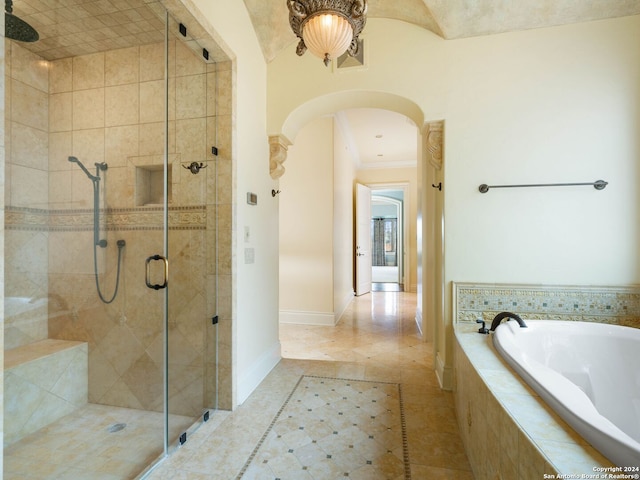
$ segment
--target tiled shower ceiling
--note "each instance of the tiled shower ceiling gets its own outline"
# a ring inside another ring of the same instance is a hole
[[[117,49],[160,42],[164,40],[164,31],[165,7],[160,0],[13,0],[13,14],[24,20],[38,31],[40,38],[36,43],[21,43],[24,47],[47,60],[52,60]],[[201,51],[204,46],[211,55],[210,61],[220,61],[226,59],[225,55],[188,12],[176,1],[171,13],[180,17],[180,21],[188,25],[187,43],[192,49]],[[177,23],[169,27],[177,33]]]
[[[158,2],[139,0],[104,0],[94,1],[72,0],[15,0],[13,13],[27,22],[39,32],[40,41],[21,44],[26,48],[46,59],[51,60],[162,41],[164,37],[164,9]]]

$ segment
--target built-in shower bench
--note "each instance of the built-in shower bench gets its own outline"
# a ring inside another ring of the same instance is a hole
[[[47,339],[4,351],[4,446],[11,444],[68,414],[87,403],[88,395],[88,344],[84,342],[50,339]]]

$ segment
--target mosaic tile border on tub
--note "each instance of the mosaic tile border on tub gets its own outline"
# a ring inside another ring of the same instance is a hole
[[[478,318],[490,322],[496,314],[502,311],[511,311],[529,319],[543,319],[577,321],[586,321],[615,324],[640,328],[640,286],[618,287],[592,286],[559,286],[504,284],[486,284],[453,282],[453,317],[455,322],[475,322]]]

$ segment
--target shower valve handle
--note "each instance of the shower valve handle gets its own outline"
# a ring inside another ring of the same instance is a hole
[[[148,288],[156,290],[163,289],[167,287],[168,279],[168,262],[167,258],[157,254],[152,256],[151,256],[146,259],[146,270],[145,283]],[[150,263],[153,261],[163,261],[163,276],[164,276],[162,284],[152,284],[150,281]]]

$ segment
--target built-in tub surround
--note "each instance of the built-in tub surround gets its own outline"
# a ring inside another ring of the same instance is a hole
[[[590,322],[576,322],[537,320],[527,320],[527,328],[522,328],[514,322],[500,325],[492,336],[494,347],[507,362],[546,403],[601,453],[618,466],[640,467],[640,419],[635,403],[640,396],[639,386],[636,381],[636,369],[640,361],[640,330],[621,326]]]
[[[546,317],[558,320],[583,320],[625,325],[640,325],[640,290],[636,287],[580,287],[479,284],[455,283],[453,287],[455,344],[454,365],[456,412],[466,450],[477,479],[494,478],[499,474],[504,478],[542,478],[544,474],[593,474],[596,466],[611,467],[611,463],[570,427],[548,406],[500,356],[494,347],[490,335],[480,335],[475,319],[483,319],[490,323],[497,312],[508,310],[520,314],[525,320]]]
[[[526,480],[544,478],[544,474],[552,475],[565,474],[594,474],[593,467],[609,467],[614,466],[558,416],[499,356],[492,344],[491,336],[478,334],[476,325],[465,324],[456,327],[456,338],[454,362],[455,371],[454,400],[461,436],[476,480],[501,478]]]
[[[13,42],[7,42],[8,85],[6,186],[6,298],[16,300],[8,309],[5,347],[14,347],[49,338],[83,341],[89,344],[89,402],[161,411],[162,407],[162,294],[148,289],[144,282],[144,260],[149,256],[163,251],[161,207],[146,204],[137,190],[145,185],[136,180],[136,172],[161,169],[164,145],[164,45],[154,44],[46,62]],[[231,63],[206,64],[178,40],[170,42],[169,157],[171,163],[170,236],[172,286],[169,301],[170,413],[193,416],[201,413],[203,404],[214,406],[217,393],[218,407],[231,409],[231,196]],[[110,293],[115,283],[118,238],[126,241],[118,296],[112,304],[103,306],[97,297],[93,271],[92,186],[82,171],[67,161],[72,154],[90,168],[96,161],[109,164],[101,188],[105,189],[101,228],[109,247],[99,251],[98,262],[101,286]],[[193,161],[204,162],[209,166],[195,176],[181,165]],[[215,355],[215,330],[210,319],[216,312],[221,319],[217,331],[222,348]],[[217,157],[210,152],[213,144],[219,148]],[[217,392],[214,372],[220,373]],[[33,120],[27,112],[37,112]]]

